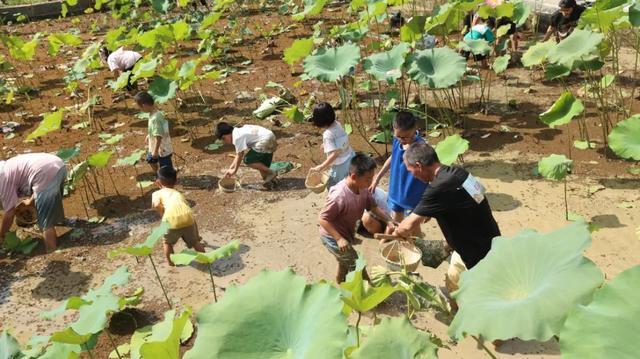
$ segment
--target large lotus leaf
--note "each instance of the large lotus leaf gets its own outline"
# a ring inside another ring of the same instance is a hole
[[[154,98],[157,103],[164,103],[174,98],[176,94],[176,90],[178,89],[178,83],[169,79],[163,78],[164,77],[155,76],[152,82],[149,87],[149,92]]]
[[[567,173],[571,171],[573,163],[574,162],[563,155],[552,154],[542,159],[538,163],[538,173],[547,179],[559,181],[564,179],[566,177]]]
[[[302,277],[295,275],[290,269],[277,272],[265,270],[242,286],[229,288],[222,299],[216,303],[205,306],[197,315],[198,333],[193,348],[185,354],[184,359],[203,358],[214,358],[225,359],[232,358],[255,359],[296,358],[318,359],[331,358],[341,358],[347,332],[347,324],[342,312],[342,306],[339,290],[326,283],[322,283],[307,285]]]
[[[624,359],[630,359],[637,358],[640,351],[640,342],[637,337],[640,332],[640,291],[638,285],[640,281],[640,266],[635,266],[623,272],[595,292],[593,299],[588,305],[580,305],[569,314],[560,336],[560,346],[562,358],[571,359],[609,358]]]
[[[156,243],[166,234],[169,229],[169,223],[164,221],[154,228],[147,238],[144,243],[132,246],[119,248],[108,252],[108,257],[113,258],[122,254],[125,253],[136,256],[146,256],[151,254]]]
[[[79,354],[82,350],[82,346],[75,344],[69,344],[58,342],[54,342],[49,346],[47,347],[45,352],[40,356],[36,357],[39,359],[74,359],[79,358]]]
[[[584,11],[580,16],[579,25],[584,28],[589,28],[594,30],[598,30],[604,34],[606,34],[615,28],[617,29],[617,22],[625,15],[624,6],[620,6],[609,9],[598,9],[594,6]],[[596,4],[601,2],[599,0]]]
[[[0,336],[0,358],[7,359],[11,359],[17,357],[21,354],[20,346],[17,340],[5,329]]]
[[[435,149],[441,164],[450,165],[456,161],[460,155],[464,154],[469,147],[469,140],[463,139],[460,135],[457,134],[448,136],[442,141],[438,143]]]
[[[395,292],[401,289],[397,286],[393,286],[389,283],[383,283],[378,286],[373,286],[363,279],[362,269],[355,271],[352,277],[349,281],[340,284],[340,287],[344,290],[342,298],[343,301],[349,308],[361,313],[367,312],[373,309],[391,295]]]
[[[400,41],[411,43],[412,42],[419,41],[423,36],[425,29],[426,16],[414,16],[407,22],[401,26],[400,33]]]
[[[404,62],[404,57],[409,49],[409,45],[405,43],[400,43],[388,51],[372,55],[366,58],[363,65],[365,71],[373,76],[377,81],[386,81],[391,84],[393,83],[402,76],[402,66]]]
[[[45,114],[43,119],[35,130],[27,136],[25,141],[30,141],[36,138],[42,137],[49,133],[60,129],[63,118],[64,109],[59,109],[58,111]]]
[[[581,114],[584,110],[584,106],[582,102],[574,97],[572,93],[567,91],[563,93],[549,109],[543,113],[539,115],[539,119],[553,129],[556,126],[567,124],[576,116]]]
[[[131,79],[132,82],[134,82],[141,78],[148,78],[154,76],[156,68],[160,62],[160,59],[156,57],[151,59],[140,61],[134,66],[133,73]],[[127,78],[127,84],[129,81]]]
[[[545,42],[539,42],[527,49],[527,50],[523,55],[521,61],[524,67],[530,67],[542,64],[546,59],[550,50],[556,46],[556,42],[553,40],[549,40]]]
[[[91,338],[92,334],[86,334],[82,335],[77,333],[74,329],[68,327],[60,331],[53,333],[51,337],[51,341],[56,342],[68,344],[74,344],[79,345],[85,343]]]
[[[507,54],[496,58],[493,64],[492,63],[492,68],[496,74],[499,74],[503,72],[507,69],[511,55]]]
[[[629,21],[633,26],[638,27],[640,26],[640,2],[636,1],[632,6],[630,6],[628,11],[629,13]]]
[[[304,9],[303,11],[292,16],[293,20],[297,21],[301,21],[306,17],[321,14],[322,10],[327,2],[327,0],[304,0]]]
[[[192,250],[187,249],[178,254],[171,254],[171,260],[177,265],[187,265],[193,261],[204,264],[210,264],[222,258],[230,256],[239,250],[240,246],[239,241],[235,240],[215,250],[206,253],[202,253]]]
[[[532,8],[529,4],[524,1],[516,1],[518,2],[513,2],[514,6],[512,20],[517,24],[515,25],[519,27],[523,25],[531,14]]]
[[[355,359],[386,358],[402,359],[429,358],[436,359],[437,355],[438,346],[431,341],[430,335],[415,328],[411,324],[405,317],[398,317],[390,318],[386,317],[379,324],[374,326],[367,336],[366,341],[349,357]]]
[[[571,72],[571,68],[568,67],[562,64],[548,64],[545,68],[545,79],[549,80],[553,80],[562,77],[568,76]]]
[[[446,88],[455,84],[462,78],[466,69],[466,63],[465,59],[452,49],[447,47],[438,47],[440,48],[429,49],[415,52],[409,56],[409,66],[407,72],[412,79],[416,81],[421,85],[426,85],[432,88]]]
[[[284,50],[284,61],[291,66],[298,62],[309,55],[313,49],[314,42],[314,38],[304,38],[302,39],[296,39],[289,48]]]
[[[109,314],[120,309],[120,297],[117,296],[109,292],[96,297],[91,304],[84,305],[79,308],[79,313],[78,320],[70,326],[76,333],[82,335],[89,335],[97,333],[103,330],[108,320]]]
[[[120,158],[119,158],[114,166],[114,167],[129,166],[134,166],[146,152],[145,150],[135,150],[135,151],[131,153],[132,154],[126,157]]]
[[[436,7],[433,14],[427,21],[424,27],[427,33],[436,36],[446,36],[453,31],[459,30],[459,25],[464,19],[467,10],[463,10],[467,5],[472,3],[468,2],[452,3],[448,2]]]
[[[174,319],[174,311],[172,310],[166,313],[164,321],[153,326],[151,336],[145,339],[146,343],[142,344],[139,351],[143,358],[179,359],[180,349],[180,341],[181,335],[189,319],[191,311],[188,307],[179,317]]]
[[[459,43],[458,48],[462,50],[467,51],[475,55],[488,55],[492,50],[489,42],[483,39],[465,39]]]
[[[563,65],[569,68],[572,68],[575,61],[588,57],[597,50],[604,37],[601,33],[598,33],[587,30],[575,29],[568,37],[564,39],[551,49],[549,50],[548,57],[549,62]]]
[[[339,47],[329,48],[320,48],[313,54],[305,58],[303,65],[305,72],[308,76],[316,78],[321,81],[326,82],[332,82],[337,80],[354,70],[360,58],[360,51],[359,46],[349,43]]]
[[[99,168],[106,167],[108,163],[109,160],[114,153],[114,152],[109,150],[107,151],[100,151],[92,154],[87,158],[87,162],[89,166],[95,168]]]
[[[608,136],[609,146],[616,154],[622,158],[629,159],[640,160],[640,114],[637,114],[629,118],[620,122],[616,125]]]
[[[61,47],[64,45],[76,46],[81,44],[82,42],[81,38],[73,34],[69,33],[62,33],[53,33],[48,36],[49,47],[48,48],[48,53],[51,55],[56,55]]]
[[[595,289],[603,282],[603,275],[595,264],[582,255],[592,240],[585,221],[579,221],[547,234],[526,230],[510,238],[498,237],[493,239],[491,249],[485,258],[474,267],[461,275],[459,290],[453,293],[459,305],[459,310],[450,326],[449,334],[455,338],[461,338],[464,334],[481,335],[488,340],[515,338],[544,341],[559,333],[569,311],[577,304],[588,303]]]

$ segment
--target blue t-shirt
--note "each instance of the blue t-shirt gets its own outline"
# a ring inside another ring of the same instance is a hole
[[[404,163],[403,158],[405,151],[397,138],[393,137],[390,171],[390,176],[388,198],[388,202],[391,208],[396,207],[400,207],[409,210],[413,210],[419,202],[423,193],[427,187],[427,184],[414,177],[407,169]],[[415,141],[422,143],[425,141],[420,136],[416,135]]]

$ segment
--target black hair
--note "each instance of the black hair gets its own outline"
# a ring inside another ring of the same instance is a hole
[[[389,22],[391,28],[397,28],[399,29],[403,25],[405,24],[405,20],[400,11],[397,12],[391,15]]]
[[[234,128],[229,124],[226,122],[219,122],[216,126],[215,136],[217,139],[221,139],[224,135],[227,135],[232,133]]]
[[[177,182],[177,171],[171,166],[164,166],[159,168],[157,172],[157,177],[159,182],[164,186],[169,187],[174,187]]]
[[[403,158],[408,164],[414,165],[419,162],[423,165],[428,166],[440,162],[437,154],[434,148],[428,144],[420,142],[415,142],[411,144],[405,152]]]
[[[99,54],[102,59],[103,57],[105,61],[106,61],[108,57],[111,53],[111,51],[105,47],[101,47],[99,50]]]
[[[136,94],[134,98],[135,102],[140,106],[146,105],[151,106],[155,104],[154,98],[147,92],[145,91],[141,91]]]
[[[411,112],[405,111],[398,111],[393,121],[393,128],[401,131],[412,130],[416,128],[417,123],[415,116]]]
[[[362,176],[369,172],[374,170],[376,167],[376,163],[371,157],[364,153],[360,152],[356,152],[355,156],[350,161],[349,173],[358,176]]]
[[[322,128],[327,127],[334,123],[336,118],[334,109],[328,102],[322,102],[317,104],[313,107],[313,111],[311,121],[315,126]]]
[[[560,0],[559,5],[560,8],[573,8],[577,6],[576,1],[574,0]]]

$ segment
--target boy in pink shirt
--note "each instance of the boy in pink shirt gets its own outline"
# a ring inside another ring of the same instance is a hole
[[[35,153],[16,156],[6,161],[0,161],[0,203],[4,212],[0,230],[0,244],[2,243],[14,220],[15,212],[21,197],[31,197],[26,201],[29,206],[34,200],[37,213],[38,224],[43,233],[46,250],[50,252],[56,249],[57,235],[54,226],[64,220],[64,212],[62,202],[64,183],[66,179],[66,169],[63,161],[57,156],[45,153]]]
[[[321,240],[327,249],[336,257],[338,264],[336,278],[337,284],[345,281],[347,273],[355,268],[355,262],[358,255],[352,246],[355,241],[355,224],[362,216],[366,209],[387,221],[387,225],[394,227],[390,217],[376,206],[376,203],[368,189],[372,182],[376,163],[366,154],[358,152],[351,160],[348,176],[330,189],[325,205],[319,216],[320,232]]]

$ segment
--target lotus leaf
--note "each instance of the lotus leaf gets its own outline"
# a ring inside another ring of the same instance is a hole
[[[456,161],[460,155],[464,154],[469,147],[469,140],[463,139],[460,135],[457,134],[448,136],[442,141],[438,143],[435,149],[441,164],[450,165]]]
[[[386,81],[390,84],[393,84],[396,80],[402,76],[402,66],[404,62],[404,58],[409,49],[408,43],[400,43],[387,52],[380,53],[371,55],[364,60],[364,70],[373,76],[377,81]]]
[[[90,155],[87,159],[87,162],[89,166],[95,168],[99,168],[106,167],[108,163],[109,160],[113,154],[113,151],[100,151]]]
[[[146,152],[145,150],[135,150],[132,154],[128,156],[123,158],[119,158],[114,166],[114,167],[129,166],[134,166]]]
[[[129,82],[129,78],[131,74],[131,71],[126,71],[121,73],[115,81],[111,80],[109,80],[108,84],[109,86],[114,92],[127,86]]]
[[[134,67],[131,79],[131,82],[134,82],[141,78],[148,78],[154,76],[157,67],[160,61],[157,57],[148,60],[138,61]]]
[[[409,64],[407,72],[412,79],[416,81],[421,85],[426,85],[432,88],[446,88],[458,83],[466,70],[466,63],[465,59],[452,49],[445,47],[417,51],[409,56]]]
[[[0,336],[0,358],[6,359],[10,359],[20,357],[21,353],[20,346],[17,340],[5,329]]]
[[[591,148],[595,148],[596,146],[595,142],[591,141],[589,142],[581,140],[574,140],[574,144],[573,142],[574,147],[581,150],[585,150]]]
[[[410,322],[404,317],[396,317],[394,318],[385,318],[377,325],[370,330],[366,340],[359,349],[355,350],[350,358],[356,359],[375,358],[387,358],[408,359],[421,358],[426,359],[430,358],[435,359],[437,355],[438,346],[431,341],[431,336],[427,333],[421,331],[412,326]]]
[[[622,158],[629,159],[640,160],[640,114],[637,114],[629,118],[620,122],[616,125],[608,136],[609,146],[616,154]]]
[[[407,23],[401,26],[400,33],[400,37],[401,41],[410,43],[418,41],[422,38],[425,31],[426,16],[413,16]]]
[[[205,30],[206,30],[214,25],[218,22],[222,15],[222,13],[220,12],[213,12],[204,18],[200,23],[200,25],[198,29],[198,33],[201,37]]]
[[[304,19],[308,16],[319,15],[322,11],[322,10],[327,2],[327,0],[304,0],[304,9],[303,11],[292,16],[293,20],[300,21]]]
[[[387,129],[387,130],[380,132],[377,133],[373,135],[369,138],[369,142],[380,143],[391,143],[393,138],[391,131]]]
[[[304,122],[304,115],[299,109],[297,105],[293,105],[283,110],[282,113],[287,118],[295,123],[300,123]]]
[[[15,232],[8,232],[5,236],[3,244],[3,247],[6,251],[10,252],[26,254],[30,254],[33,250],[38,244],[38,241],[30,237],[27,237],[23,239],[20,239]]]
[[[629,21],[633,26],[638,27],[640,26],[640,2],[636,1],[635,2],[632,6],[630,6],[628,11]]]
[[[284,61],[291,66],[308,56],[311,52],[313,50],[314,40],[313,38],[305,38],[303,39],[296,39],[290,47],[284,50]]]
[[[546,59],[550,50],[556,46],[555,40],[549,40],[549,41],[537,43],[529,48],[523,55],[521,60],[524,67],[530,67],[542,64]]]
[[[493,239],[491,249],[485,258],[470,270],[461,275],[459,290],[453,293],[459,304],[459,310],[450,326],[449,334],[455,338],[461,338],[463,334],[480,335],[489,340],[515,338],[544,341],[559,333],[569,311],[577,304],[584,304],[590,300],[594,290],[602,283],[603,275],[595,264],[583,256],[583,251],[590,245],[591,239],[586,222],[580,221],[546,234],[526,230],[510,238],[498,237]]]
[[[339,47],[329,48],[320,48],[313,54],[305,58],[303,65],[305,72],[308,76],[316,78],[321,81],[326,82],[332,82],[337,80],[350,73],[350,71],[354,71],[357,64],[360,58],[360,50],[358,46],[353,44],[348,43]]]
[[[499,74],[503,72],[507,69],[511,55],[507,54],[496,58],[492,66],[493,69],[496,74]]]
[[[549,50],[548,55],[549,62],[559,64],[571,69],[575,61],[588,57],[597,50],[604,37],[601,33],[598,33],[587,30],[575,29],[568,37],[564,39],[551,49]]]
[[[614,29],[619,29],[617,23],[624,15],[624,5],[609,9],[597,9],[596,6],[589,8],[582,13],[580,17],[579,24],[584,28],[589,28],[594,30],[598,30],[602,33],[605,34]]]
[[[523,25],[531,14],[532,9],[530,5],[524,1],[518,1],[514,2],[514,9],[512,19],[516,24],[519,27]]]
[[[108,252],[108,257],[113,258],[122,254],[125,253],[136,256],[146,256],[151,254],[156,243],[159,240],[166,234],[169,229],[169,224],[163,221],[159,225],[154,228],[147,238],[144,243],[128,247],[124,247],[113,250]]]
[[[446,36],[451,32],[459,29],[459,25],[463,20],[467,10],[464,9],[470,5],[478,2],[462,2],[458,3],[445,3],[441,6],[437,6],[432,16],[427,21],[424,27],[427,33],[436,36]]]
[[[168,12],[171,7],[172,2],[168,0],[151,0],[152,8],[158,12],[165,14]]]
[[[149,87],[149,92],[154,98],[157,103],[164,103],[174,98],[176,94],[178,87],[178,83],[169,79],[166,79],[162,77],[155,76],[152,82]]]
[[[51,341],[56,342],[68,344],[74,344],[78,345],[86,343],[91,337],[93,335],[91,334],[80,335],[71,328],[66,328],[66,329],[54,333],[51,337]]]
[[[206,253],[202,253],[187,249],[178,254],[171,254],[171,260],[177,265],[187,265],[194,261],[204,264],[210,264],[222,258],[230,256],[239,250],[240,246],[239,241],[235,240],[215,250]]]
[[[81,38],[73,34],[67,33],[53,33],[48,36],[49,47],[48,48],[48,53],[51,55],[56,55],[58,52],[61,46],[65,45],[76,46],[81,44],[82,42]]]
[[[562,77],[568,76],[572,69],[562,64],[549,64],[545,69],[545,78],[548,80],[553,80]]]
[[[550,127],[553,128],[562,125],[570,123],[573,118],[574,117],[581,114],[584,110],[584,106],[580,100],[575,98],[572,93],[567,91],[562,94],[558,100],[545,112],[539,115],[539,119]]]
[[[171,310],[166,313],[164,321],[153,326],[151,336],[147,337],[144,344],[142,344],[139,351],[143,358],[180,359],[180,338],[192,312],[188,307],[179,317],[174,319],[175,312]]]
[[[54,342],[49,346],[47,347],[45,353],[38,357],[38,359],[75,359],[79,358],[79,354],[82,350],[81,346],[76,344],[67,344],[59,342]]]
[[[31,61],[35,55],[36,48],[39,41],[40,33],[36,33],[33,38],[29,41],[25,41],[18,36],[14,36],[0,35],[0,40],[5,46],[9,50],[9,54],[15,59],[25,61]]]
[[[464,39],[463,41],[459,42],[458,47],[460,49],[471,53],[475,55],[488,55],[492,50],[490,46],[489,42],[483,39]]]
[[[573,163],[573,161],[567,158],[563,155],[553,154],[549,156],[542,159],[538,162],[538,173],[547,179],[559,181],[564,179],[566,177],[567,173],[571,171]]]
[[[359,269],[354,272],[351,280],[340,284],[340,286],[343,290],[342,300],[347,306],[349,310],[354,310],[360,313],[364,313],[373,309],[381,303],[392,294],[401,289],[397,286],[393,286],[389,283],[382,283],[378,286],[373,286],[367,281],[363,280],[363,269]]]
[[[561,332],[560,339],[560,347],[563,358],[574,359],[613,357],[621,359],[629,359],[636,358],[640,348],[640,343],[637,339],[637,335],[640,330],[640,308],[637,304],[640,300],[640,292],[637,287],[640,282],[640,266],[636,266],[624,271],[596,291],[591,302],[586,305],[580,305],[570,313]]]
[[[31,141],[34,139],[44,136],[49,133],[60,129],[63,118],[64,109],[59,109],[58,111],[44,114],[43,120],[33,132],[27,136],[25,141]]]
[[[341,358],[347,332],[347,323],[341,312],[342,308],[339,291],[328,283],[322,283],[307,285],[302,277],[295,275],[290,269],[278,272],[264,271],[240,287],[232,287],[227,290],[225,295],[217,304],[210,304],[202,308],[197,316],[198,332],[193,348],[185,354],[184,359],[201,358],[244,358],[248,359],[277,358],[306,358],[310,359]]]

